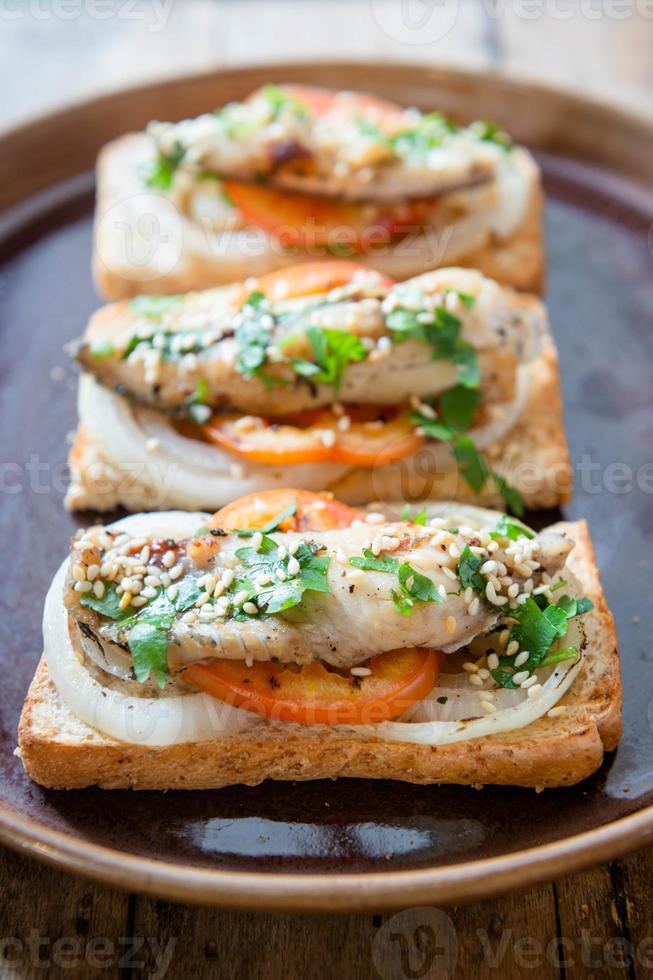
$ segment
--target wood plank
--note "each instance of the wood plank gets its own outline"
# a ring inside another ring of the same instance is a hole
[[[637,977],[650,977],[653,973],[653,846],[639,851],[625,859],[614,863],[612,867],[612,874],[615,887],[616,907],[617,912],[625,923],[625,929],[632,953],[633,971]]]
[[[602,866],[559,881],[555,884],[558,912],[559,935],[562,941],[559,953],[567,980],[586,977],[591,971],[603,977],[619,978],[629,976],[627,961],[628,946],[627,925],[623,920],[616,899],[612,874],[609,866]]]
[[[102,976],[108,980],[119,977],[129,948],[121,939],[129,936],[129,896],[71,876],[4,849],[0,849],[0,976],[67,978]]]
[[[372,960],[372,946],[380,919],[367,915],[313,917],[224,911],[201,908],[196,909],[173,903],[140,899],[137,904],[133,931],[139,935],[157,937],[162,948],[174,947],[169,976],[210,976],[215,980],[269,980],[276,977],[292,980],[315,978],[339,980],[344,977],[355,977],[359,980],[379,979]],[[145,976],[155,965],[151,954],[145,965]]]
[[[450,913],[458,934],[458,964],[454,976],[462,978],[520,980],[526,975],[532,980],[550,980],[558,975],[558,970],[551,963],[551,942],[557,935],[556,911],[553,888],[549,885],[544,885],[510,894],[495,900],[457,908]]]

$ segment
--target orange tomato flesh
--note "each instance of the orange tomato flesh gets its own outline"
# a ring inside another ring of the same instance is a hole
[[[256,713],[268,719],[307,724],[367,724],[388,721],[398,717],[414,704],[424,699],[436,684],[441,664],[441,656],[438,651],[413,648],[385,653],[371,659],[366,664],[372,673],[364,677],[344,675],[317,662],[298,669],[270,662],[256,663],[249,668],[239,661],[216,660],[207,664],[197,663],[182,671],[183,678],[201,690],[220,700]]]
[[[327,293],[336,288],[349,284],[357,272],[370,272],[369,268],[357,262],[335,260],[301,263],[261,276],[256,282],[255,289],[261,292],[271,300],[292,299],[310,295]],[[395,281],[385,276],[379,276],[381,283],[389,288]]]
[[[339,416],[327,409],[318,413],[311,413],[309,424],[292,424],[282,421],[259,418],[243,425],[241,416],[227,413],[214,416],[209,423],[202,425],[184,421],[176,426],[185,435],[211,442],[231,453],[255,462],[274,465],[296,465],[306,463],[334,462],[366,468],[382,465],[404,458],[417,450],[424,443],[424,438],[416,433],[408,410],[388,410],[383,419],[356,420],[356,411],[351,409],[349,429],[341,430],[338,426]],[[299,416],[297,421],[304,422],[304,417]]]
[[[257,713],[266,718],[310,724],[357,724],[376,723],[398,717],[413,704],[424,698],[435,685],[441,668],[442,656],[438,651],[410,648],[385,653],[371,659],[365,664],[371,671],[370,675],[358,678],[332,670],[317,662],[300,668],[266,662],[256,663],[249,667],[239,661],[217,660],[190,665],[181,674],[187,682],[218,699]],[[208,528],[237,529],[260,528],[285,510],[292,502],[296,502],[295,513],[281,524],[284,530],[325,530],[350,526],[354,520],[364,518],[364,513],[334,499],[331,494],[284,488],[247,495],[217,511],[208,522]]]
[[[263,229],[286,247],[306,250],[332,248],[355,254],[384,245],[421,227],[438,202],[433,198],[383,206],[340,201],[329,198],[284,191],[260,185],[247,184],[229,180],[223,186],[247,223]]]
[[[364,519],[364,513],[334,499],[333,494],[327,492],[319,493],[303,490],[284,488],[257,492],[241,498],[227,505],[214,514],[206,525],[210,528],[235,529],[254,529],[264,527],[295,502],[295,512],[281,523],[281,530],[286,531],[326,530],[349,527],[355,519]]]

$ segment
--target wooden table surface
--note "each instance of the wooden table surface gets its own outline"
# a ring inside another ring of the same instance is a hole
[[[74,878],[0,849],[0,977],[118,977],[331,978],[532,977],[643,977],[653,975],[653,848],[614,863],[499,899],[439,913],[421,909],[410,916],[372,915],[315,918],[199,909],[121,893]],[[495,70],[564,87],[650,114],[653,73],[653,3],[641,0],[271,0],[116,0],[108,16],[101,0],[42,3],[26,0],[20,4],[0,4],[0,80],[11,95],[0,104],[0,128],[77,98],[161,76],[224,65],[318,58],[387,59]]]

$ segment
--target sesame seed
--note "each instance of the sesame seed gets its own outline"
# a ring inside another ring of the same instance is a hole
[[[258,614],[259,610],[257,606],[252,601],[244,602],[242,608],[244,612],[250,615],[254,615]]]
[[[349,672],[354,676],[362,677],[371,675],[372,673],[371,669],[366,667],[361,666],[359,667],[352,667]]]
[[[478,672],[478,676],[485,680],[489,679],[490,675],[489,669],[488,671],[487,668],[480,668]]]
[[[537,679],[536,675],[532,674],[523,681],[519,686],[524,689],[528,689],[536,683]]]
[[[490,603],[496,606],[501,606],[507,603],[507,598],[502,596],[497,596],[494,585],[489,581],[486,588],[486,597]]]
[[[468,661],[462,664],[463,670],[469,673],[474,673],[478,672],[478,666],[474,662]]]
[[[378,556],[382,548],[382,534],[377,534],[372,541],[371,546],[371,550],[374,556]]]
[[[566,706],[559,705],[552,708],[547,712],[547,716],[552,718],[561,716],[561,715],[565,714],[567,710]]]
[[[178,595],[178,587],[175,585],[171,585],[168,589],[166,593],[167,597],[171,602],[175,601]]]
[[[235,573],[233,569],[226,569],[222,574],[221,578],[221,582],[222,586],[226,589],[231,585],[235,577]]]
[[[93,585],[93,591],[97,599],[102,599],[105,592],[105,588],[104,583],[100,580],[96,580]]]
[[[469,609],[469,615],[475,616],[479,612],[480,606],[480,600],[476,596],[470,604]]]
[[[119,605],[119,608],[125,610],[130,604],[132,599],[132,595],[129,591],[125,591],[121,598]]]
[[[319,434],[319,438],[322,443],[326,448],[330,448],[334,446],[336,441],[336,433],[332,430],[322,430]]]
[[[543,688],[541,684],[536,684],[528,689],[528,698],[535,698],[539,696]]]
[[[253,535],[251,540],[252,542],[252,546],[255,551],[259,551],[262,545],[263,541],[263,536],[260,531],[256,531]]]
[[[144,596],[139,595],[132,598],[131,603],[132,607],[140,607],[146,604],[147,600]]]
[[[511,656],[518,652],[519,644],[517,640],[511,640],[508,644],[506,648],[506,655]]]
[[[496,653],[490,653],[487,658],[488,667],[491,669],[496,669],[499,665],[499,659]]]
[[[441,531],[436,534],[430,539],[430,544],[432,547],[436,547],[440,545],[448,536],[448,532],[444,531]]]
[[[372,525],[385,523],[386,518],[384,514],[377,512],[372,511],[367,514],[365,518],[365,522]]]
[[[296,576],[300,571],[300,565],[298,560],[294,557],[289,559],[287,567],[288,573],[292,576]]]
[[[497,568],[497,562],[493,560],[488,560],[481,566],[480,571],[481,574],[490,574],[495,572]]]
[[[75,585],[75,591],[80,593],[84,593],[88,592],[92,590],[92,583],[85,581],[78,581]]]
[[[456,629],[456,625],[457,625],[455,616],[449,615],[445,621],[445,628],[449,634],[454,634]]]
[[[513,683],[517,685],[521,685],[523,681],[527,680],[530,674],[529,670],[523,670],[517,672],[513,674],[512,679]]]
[[[288,547],[288,554],[291,556],[295,555],[299,547],[300,541],[293,541]]]
[[[195,607],[201,607],[209,601],[210,597],[208,593],[205,592],[200,594],[195,603]]]
[[[454,542],[449,547],[448,552],[452,558],[457,559],[460,557],[460,550]]]
[[[82,582],[86,580],[86,572],[84,567],[76,563],[73,567],[72,572],[74,579],[79,582]]]
[[[281,581],[286,581],[287,577],[287,575],[285,571],[281,568],[279,568],[275,573],[277,578]]]
[[[287,555],[287,549],[284,545],[280,545],[278,548],[278,558],[281,560],[285,559]]]
[[[493,714],[497,712],[497,707],[491,702],[487,700],[481,700],[481,704],[486,712],[489,714]]]
[[[457,576],[453,570],[446,566],[442,566],[442,572],[449,578],[453,580],[457,580]]]
[[[145,446],[147,452],[150,453],[154,452],[158,449],[160,444],[158,439],[153,437],[148,439],[147,440]]]
[[[162,559],[162,564],[167,568],[171,568],[175,564],[176,558],[175,552],[169,549],[164,555]]]
[[[468,606],[471,602],[473,597],[473,591],[470,585],[464,590],[463,597],[464,601]]]
[[[348,431],[351,426],[351,419],[349,415],[344,415],[337,420],[337,426],[338,430],[343,431]]]
[[[140,594],[146,598],[155,598],[157,595],[157,589],[150,587],[145,587]]]
[[[248,600],[249,594],[246,590],[241,590],[234,596],[233,601],[234,605],[241,605]]]
[[[437,590],[442,599],[445,600],[447,595],[445,587],[441,582],[437,587]]]
[[[530,655],[528,651],[523,651],[517,655],[514,661],[515,666],[517,667],[521,666],[526,663]]]
[[[100,565],[94,564],[90,565],[86,571],[86,576],[89,582],[93,582],[98,576],[100,572]]]
[[[468,676],[468,682],[473,686],[479,687],[483,686],[483,680],[479,677],[477,673],[473,673]]]
[[[183,567],[180,563],[171,568],[169,574],[170,579],[174,581],[175,580],[182,576],[183,571]]]

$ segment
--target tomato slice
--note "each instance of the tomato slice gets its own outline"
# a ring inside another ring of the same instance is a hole
[[[428,694],[436,684],[441,665],[440,651],[412,648],[403,650],[391,651],[370,659],[366,665],[371,672],[367,677],[357,677],[330,669],[317,662],[300,668],[267,662],[256,663],[249,668],[241,661],[218,660],[191,665],[181,673],[184,679],[217,699],[253,712],[270,719],[308,724],[366,724],[387,721],[398,717]]]
[[[312,263],[301,263],[261,276],[256,282],[255,289],[263,293],[271,300],[292,299],[310,295],[327,293],[336,288],[349,284],[357,272],[371,273],[371,269],[359,263],[334,259]],[[376,273],[379,283],[383,286],[389,288],[395,283],[389,277]]]
[[[343,93],[337,90],[316,86],[289,83],[278,86],[282,91],[304,105],[313,116],[322,116],[332,111],[337,106],[338,102],[344,103]],[[346,104],[350,112],[357,115],[373,113],[378,117],[393,121],[402,118],[404,110],[400,105],[369,93],[361,92],[347,93]]]
[[[386,464],[404,458],[417,450],[425,440],[415,432],[408,410],[387,409],[382,416],[365,419],[357,420],[355,408],[351,408],[349,429],[340,428],[340,418],[329,409],[311,415],[309,424],[292,424],[256,417],[244,417],[232,413],[216,415],[205,425],[184,421],[177,424],[179,431],[188,436],[211,442],[231,453],[255,462],[274,465],[295,465],[307,463],[334,462],[367,468]],[[295,421],[304,421],[301,416]]]
[[[296,504],[295,513],[282,521],[279,528],[284,531],[325,530],[349,527],[355,519],[364,519],[364,513],[334,499],[333,494],[327,492],[319,493],[303,490],[284,488],[264,491],[247,495],[227,505],[213,515],[207,526],[211,528],[236,529],[261,528],[274,519],[292,504]]]
[[[262,229],[285,247],[301,249],[307,252],[329,248],[354,254],[363,253],[388,244],[393,240],[421,228],[438,203],[436,198],[417,200],[386,206],[345,202],[323,197],[289,192],[261,185],[250,184],[229,180],[223,185],[246,222]]]

